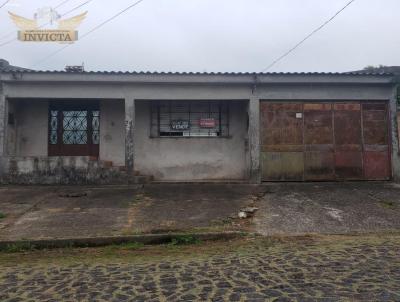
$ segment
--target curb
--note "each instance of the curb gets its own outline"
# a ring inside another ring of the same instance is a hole
[[[228,240],[242,237],[247,235],[247,233],[241,232],[225,232],[221,233],[177,233],[155,234],[134,235],[128,236],[93,237],[81,238],[57,239],[33,240],[0,241],[0,251],[9,249],[9,247],[16,246],[22,247],[26,249],[44,249],[80,247],[98,247],[110,245],[117,245],[134,242],[149,245],[162,244],[170,242],[175,238],[180,237],[185,237],[190,236],[198,240],[207,241]]]

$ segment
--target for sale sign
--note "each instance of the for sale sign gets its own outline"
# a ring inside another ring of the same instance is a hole
[[[199,124],[201,128],[215,128],[216,126],[216,122],[214,118],[202,118],[204,119],[200,119]]]

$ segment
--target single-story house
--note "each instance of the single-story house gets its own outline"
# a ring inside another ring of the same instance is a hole
[[[392,73],[204,73],[43,71],[3,68],[0,72],[0,179],[2,183],[54,184],[59,183],[131,183],[145,179],[160,181],[242,181],[256,183],[263,181],[294,181],[385,180],[400,179],[400,167],[396,115],[396,86]]]

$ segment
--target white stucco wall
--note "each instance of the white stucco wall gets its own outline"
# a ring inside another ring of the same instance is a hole
[[[16,156],[47,156],[48,152],[48,101],[19,101],[16,110],[15,120],[16,122]]]
[[[125,116],[125,106],[123,100],[102,100],[100,103],[100,160],[112,161],[114,166],[125,166],[125,128],[124,124]]]
[[[150,175],[154,176],[155,180],[182,181],[203,180],[239,180],[247,178],[246,157],[247,121],[247,101],[232,101],[230,107],[230,127],[229,132],[231,137],[227,138],[150,138],[150,101],[136,101],[136,113],[134,138],[135,152],[135,169],[146,175]]]

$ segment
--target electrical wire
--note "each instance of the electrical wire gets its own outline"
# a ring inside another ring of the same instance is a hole
[[[80,39],[81,40],[110,22],[137,5],[144,1],[145,0],[140,0],[135,2],[111,17],[107,19],[90,30],[81,36]],[[30,68],[42,63],[52,57],[63,51],[65,49],[73,45],[74,44],[66,44],[66,45],[55,51],[51,53],[42,59],[30,66]]]
[[[262,72],[265,72],[272,68],[273,66],[282,60],[290,54],[300,46],[311,37],[322,29],[332,21],[342,12],[354,2],[356,0],[352,0],[349,2],[332,16],[331,18],[324,22],[324,23],[314,30],[303,39],[299,42],[293,47],[282,55],[273,61],[272,63],[262,70]]]
[[[62,6],[72,0],[65,0],[63,1],[54,7],[54,9],[56,9]]]
[[[68,14],[76,10],[93,1],[94,0],[88,0],[83,3],[77,6],[62,14],[59,16],[63,17]],[[18,40],[18,38],[13,38],[13,39],[6,41],[0,44],[0,47],[2,47],[11,43]],[[0,36],[0,40],[9,36],[15,33],[15,31],[13,31],[1,37]],[[49,22],[47,23],[42,25],[38,28],[40,29],[44,27],[49,24]],[[71,0],[67,0],[69,1]]]
[[[4,7],[4,6],[10,2],[10,0],[5,1],[3,4],[0,5],[0,9]]]

